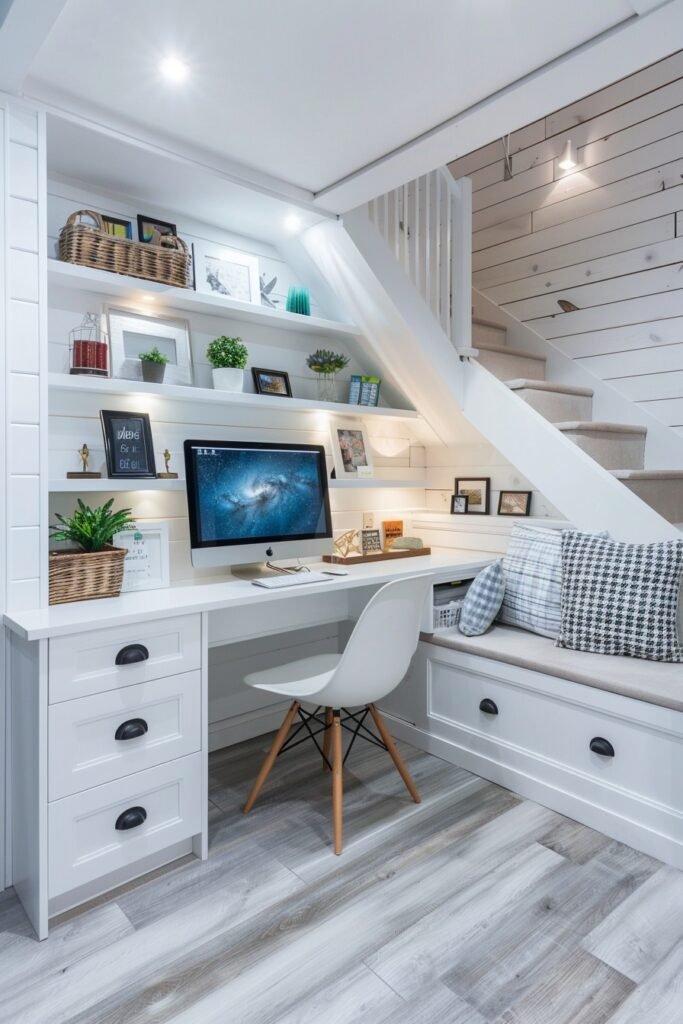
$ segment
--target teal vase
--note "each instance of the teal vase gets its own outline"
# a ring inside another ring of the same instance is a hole
[[[308,289],[303,287],[291,286],[288,290],[286,305],[286,310],[293,313],[310,316],[310,295]]]

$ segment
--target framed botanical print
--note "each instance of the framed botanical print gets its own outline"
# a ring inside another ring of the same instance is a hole
[[[105,306],[108,323],[110,340],[112,376],[132,380],[142,380],[140,354],[156,348],[168,359],[164,380],[166,384],[192,385],[193,379],[189,321],[180,318],[148,316],[135,311],[113,306]]]
[[[368,437],[362,424],[356,420],[337,420],[333,419],[330,424],[332,453],[337,480],[373,477],[374,471],[372,454]]]
[[[197,291],[240,301],[261,304],[261,297],[258,264],[258,258],[253,255],[202,240],[195,242],[194,250],[195,258],[195,286]]]
[[[467,496],[467,503],[466,514],[477,514],[488,515],[490,506],[490,478],[456,478],[454,482],[454,492],[456,496]]]

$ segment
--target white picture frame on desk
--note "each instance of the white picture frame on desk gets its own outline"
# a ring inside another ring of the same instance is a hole
[[[165,521],[140,520],[114,536],[113,542],[115,546],[128,548],[128,553],[125,559],[122,592],[128,592],[158,589],[169,586],[170,578],[169,537],[168,525]]]
[[[154,317],[121,306],[107,305],[103,308],[108,322],[110,342],[112,378],[142,381],[142,367],[139,355],[156,347],[168,358],[162,383],[189,386],[193,385],[193,373],[189,322],[181,318],[160,316]]]
[[[369,437],[363,423],[358,420],[332,418],[330,422],[331,448],[335,471],[337,480],[351,480],[371,478],[375,475],[372,451]]]

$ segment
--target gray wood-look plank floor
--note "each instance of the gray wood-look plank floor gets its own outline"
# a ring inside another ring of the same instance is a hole
[[[330,851],[329,774],[323,773],[315,749],[305,745],[280,758],[253,813],[245,818],[240,810],[269,740],[263,737],[214,754],[210,763],[211,856],[204,864],[188,857],[53,922],[49,940],[37,944],[12,891],[0,895],[0,1022],[10,1024],[318,1024],[639,1024],[682,1024],[683,1013],[683,874],[563,817],[403,744],[401,748],[424,801],[414,806],[386,753],[367,745],[355,747],[345,775],[345,851],[338,859]]]

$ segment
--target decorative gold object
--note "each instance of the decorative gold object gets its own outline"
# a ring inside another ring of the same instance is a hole
[[[354,553],[362,554],[361,550],[359,536],[359,531],[356,529],[350,529],[339,535],[334,542],[335,549],[340,556],[345,558]]]
[[[165,466],[165,472],[156,474],[159,479],[178,479],[178,473],[168,471],[171,459],[171,454],[168,448],[163,451],[163,455]]]
[[[67,479],[96,479],[101,478],[101,472],[96,472],[88,471],[88,467],[90,456],[90,452],[86,442],[82,446],[78,451],[82,464],[82,471],[78,472],[66,472]]]

